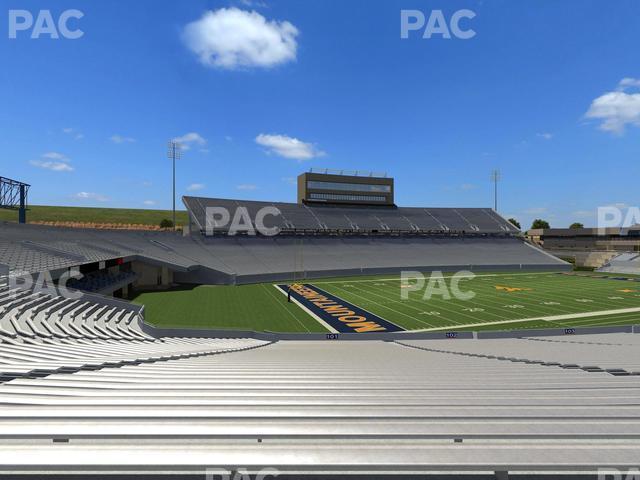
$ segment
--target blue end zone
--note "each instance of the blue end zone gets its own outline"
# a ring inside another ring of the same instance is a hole
[[[290,291],[292,298],[338,332],[345,333],[390,332],[404,331],[405,329],[386,320],[323,290],[318,288],[311,284],[296,284],[288,285],[282,284],[276,286],[286,294]]]

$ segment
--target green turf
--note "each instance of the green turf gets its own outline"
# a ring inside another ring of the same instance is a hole
[[[158,226],[162,220],[172,218],[172,211],[166,210],[134,209],[108,208],[70,207],[48,206],[30,206],[27,215],[27,222],[66,222],[134,224]],[[0,209],[0,221],[18,221],[18,212],[14,210],[6,210]],[[176,211],[176,223],[181,226],[188,222],[187,211]]]
[[[440,295],[424,301],[421,292],[411,292],[407,300],[401,299],[400,278],[396,275],[315,280],[307,282],[409,330],[445,328],[449,330],[508,330],[530,328],[571,327],[640,324],[640,312],[617,314],[602,314],[597,316],[556,320],[531,320],[511,322],[515,320],[632,308],[640,308],[640,282],[598,278],[582,275],[567,275],[555,273],[484,273],[460,283],[461,289],[474,291],[477,295],[471,300],[443,299]],[[288,304],[285,297],[270,284],[242,286],[202,286],[187,290],[146,293],[139,295],[134,301],[146,305],[146,319],[151,323],[162,327],[221,328],[232,328],[289,332],[324,331],[323,327],[303,310],[293,304]],[[511,291],[497,290],[496,286],[523,289]]]
[[[640,319],[640,312],[558,320],[538,320],[508,323],[513,320],[640,307],[640,283],[583,276],[571,276],[554,273],[542,274],[522,274],[478,275],[474,280],[462,280],[461,289],[474,291],[477,295],[471,300],[444,299],[437,295],[428,300],[423,300],[423,292],[410,292],[408,301],[400,299],[400,280],[314,283],[323,289],[408,329],[432,329],[439,328],[473,330],[487,330],[613,325],[637,323]],[[496,286],[523,289],[518,291],[497,290]],[[634,292],[620,292],[628,288]],[[477,325],[484,323],[496,323],[492,325]]]
[[[175,290],[166,292],[147,292],[139,295],[132,301],[145,305],[145,321],[160,327],[215,328],[286,332],[325,332],[325,328],[294,304],[288,303],[286,297],[270,284],[259,284],[240,286],[199,286],[192,289]]]

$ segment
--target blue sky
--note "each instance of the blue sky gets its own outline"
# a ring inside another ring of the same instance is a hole
[[[166,158],[166,140],[181,137],[189,148],[178,165],[177,193],[265,200],[296,201],[292,178],[311,167],[385,171],[396,178],[397,204],[405,206],[493,206],[489,174],[494,167],[502,170],[499,211],[528,225],[533,218],[542,217],[559,227],[577,221],[594,225],[596,207],[609,204],[637,205],[640,140],[640,27],[640,2],[579,0],[498,0],[376,1],[354,0],[122,1],[45,1],[6,0],[0,13],[0,107],[0,174],[32,183],[31,204],[169,208],[171,204],[171,164]],[[80,9],[84,17],[68,22],[85,33],[80,39],[29,38],[32,31],[18,31],[15,39],[8,38],[8,16],[11,9],[29,10],[36,18],[40,9],[50,9],[54,20],[67,9]],[[472,39],[422,38],[423,29],[400,38],[400,18],[402,9],[420,10],[427,16],[440,9],[447,20],[459,9],[472,10],[476,17],[460,22],[477,33]]]

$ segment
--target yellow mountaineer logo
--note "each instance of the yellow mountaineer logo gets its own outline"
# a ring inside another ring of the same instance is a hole
[[[500,290],[505,291],[510,293],[514,292],[525,291],[529,291],[533,289],[529,288],[512,287],[502,286],[495,286],[496,290]]]

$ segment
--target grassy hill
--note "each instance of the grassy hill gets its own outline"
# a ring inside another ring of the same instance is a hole
[[[168,210],[134,209],[110,208],[69,207],[49,206],[39,206],[35,205],[28,208],[27,217],[27,222],[73,222],[106,224],[110,223],[151,225],[158,226],[163,219],[172,219],[172,211]],[[0,209],[0,221],[18,221],[18,211]],[[186,211],[176,211],[176,224],[181,225],[188,223],[188,216]]]

